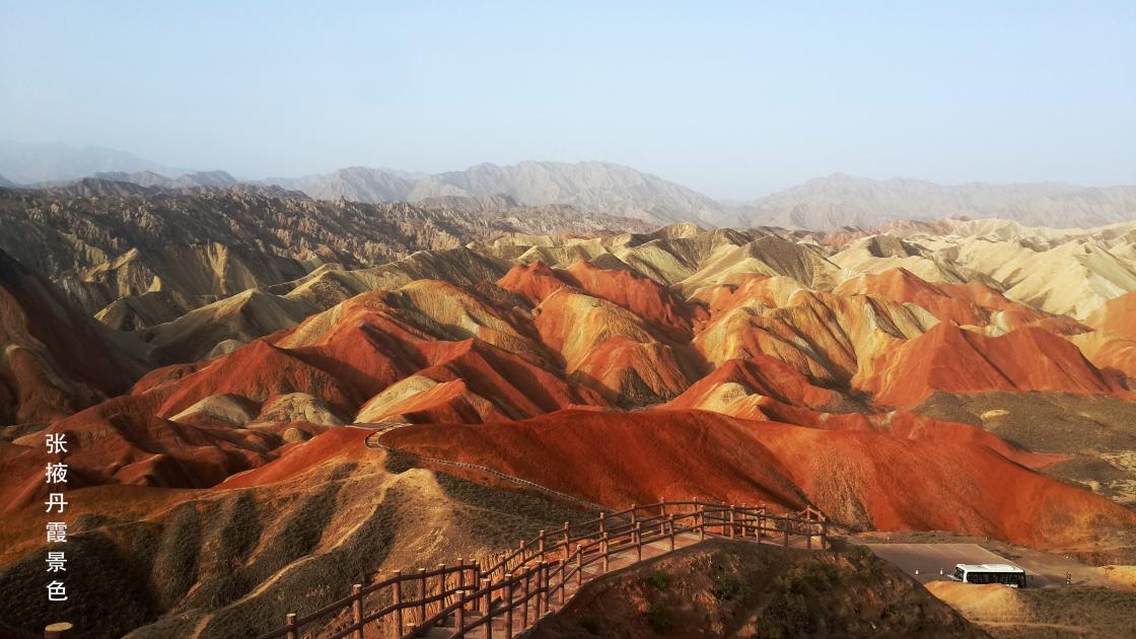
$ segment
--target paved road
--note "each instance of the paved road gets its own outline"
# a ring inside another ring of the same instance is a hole
[[[946,579],[953,571],[956,564],[961,563],[973,564],[990,563],[1016,564],[976,544],[970,543],[940,543],[924,544],[898,543],[896,544],[868,544],[869,548],[878,556],[894,564],[923,583],[939,579]]]

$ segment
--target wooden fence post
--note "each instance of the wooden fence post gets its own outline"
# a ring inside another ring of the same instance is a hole
[[[637,563],[642,561],[642,527],[641,522],[636,521],[634,531],[633,533],[635,541],[637,559]]]
[[[542,595],[541,591],[542,583],[542,574],[543,562],[539,562],[533,567],[532,572],[534,582],[533,589],[534,603],[533,624],[540,618],[542,607]]]
[[[757,528],[756,535],[757,543],[761,544],[763,535],[764,521],[764,510],[760,510],[757,519]]]
[[[828,547],[827,536],[827,520],[825,517],[821,522],[821,548],[823,549]]]
[[[534,621],[540,619],[548,610],[548,593],[547,584],[549,563],[542,561],[539,565],[537,575],[538,584],[537,605],[536,615]]]
[[[565,521],[563,525],[563,535],[564,555],[564,559],[567,560],[569,552],[570,536],[570,522]]]
[[[545,530],[541,529],[539,533],[538,540],[538,548],[540,555],[540,561],[544,561],[545,557]]]
[[[697,511],[698,515],[697,519],[699,528],[699,535],[700,541],[704,541],[706,533],[705,526],[706,526],[705,515],[705,506],[699,505]]]
[[[599,514],[599,533],[602,535],[605,531],[605,514],[602,510]]]
[[[783,519],[784,529],[784,539],[783,544],[786,549],[789,545],[790,527],[790,522],[789,517],[787,513]]]
[[[419,594],[418,616],[418,624],[420,625],[426,620],[426,603],[425,603],[427,587],[426,569],[420,567],[418,570]]]
[[[729,532],[728,536],[731,540],[735,538],[736,526],[736,506],[732,504],[729,507]]]
[[[609,537],[607,532],[604,532],[601,539],[602,561],[602,573],[605,574],[609,571],[609,556],[608,552],[609,548]]]
[[[675,549],[675,516],[673,513],[668,515],[667,525],[668,523],[669,533],[670,550],[672,553]]]
[[[546,567],[545,582],[545,613],[547,614],[551,612],[551,606],[553,602],[553,596],[555,589],[552,583],[553,575],[555,571],[555,566],[553,563],[549,562]]]
[[[514,574],[508,574],[506,578],[507,579],[506,592],[506,608],[505,612],[506,616],[506,639],[512,639],[513,635],[513,613],[515,594],[515,586],[516,580]]]
[[[397,631],[397,636],[400,637],[404,635],[404,615],[402,605],[402,583],[400,570],[394,571],[393,593]]]
[[[544,610],[545,614],[550,613],[552,601],[552,578],[554,566],[552,562],[547,562],[545,567],[544,588]]]
[[[582,545],[583,544],[577,543],[576,549],[577,561],[577,568],[576,575],[578,587],[582,585],[583,568]]]
[[[438,570],[439,594],[442,597],[437,606],[439,611],[445,607],[445,599],[444,594],[446,590],[447,575],[446,574],[446,564],[443,563],[438,565]]]
[[[529,612],[531,592],[531,570],[525,570],[524,573],[523,600],[523,617],[522,628],[527,628],[529,624]]]
[[[458,599],[456,613],[456,625],[455,636],[459,638],[464,637],[465,613],[465,600],[466,590],[459,590],[456,594]]]
[[[630,510],[630,515],[631,523],[634,524],[637,522],[637,505],[633,503]]]
[[[285,618],[286,638],[289,639],[297,639],[297,628],[295,623],[296,617],[296,613],[287,613]]]
[[[561,562],[559,569],[560,573],[560,577],[558,586],[559,590],[559,602],[562,606],[565,602],[566,596],[566,590],[567,560]]]
[[[490,579],[484,578],[481,581],[481,588],[485,591],[484,598],[484,609],[485,635],[485,639],[492,639],[492,589]]]
[[[362,584],[352,584],[351,592],[352,594],[352,621],[355,628],[354,635],[355,639],[363,639],[363,619]]]

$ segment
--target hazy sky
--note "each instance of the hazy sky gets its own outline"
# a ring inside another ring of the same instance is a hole
[[[243,177],[303,174],[357,164],[436,172],[483,162],[599,159],[632,165],[719,197],[746,198],[836,170],[871,177],[912,176],[945,182],[1062,180],[1089,184],[1136,183],[1136,2],[1021,2],[771,3],[652,2],[612,8],[612,2],[297,3],[269,2],[0,2],[0,139],[104,146],[126,150],[163,164],[202,169],[223,168]]]

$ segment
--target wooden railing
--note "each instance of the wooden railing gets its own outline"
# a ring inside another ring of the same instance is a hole
[[[585,568],[598,565],[592,576],[607,573],[614,555],[642,561],[644,545],[661,541],[665,552],[675,550],[678,536],[695,533],[700,541],[710,536],[790,546],[792,537],[803,538],[805,548],[824,548],[827,544],[827,521],[819,511],[809,508],[794,514],[772,514],[763,506],[730,505],[695,500],[662,502],[599,515],[596,519],[573,526],[567,522],[556,532],[541,531],[535,539],[520,542],[515,550],[494,554],[487,566],[459,559],[457,564],[409,573],[399,572],[368,585],[354,584],[350,595],[301,617],[288,612],[284,626],[259,639],[318,637],[364,639],[364,635],[413,639],[434,628],[446,628],[450,639],[459,639],[480,628],[487,639],[492,639],[494,619],[504,621],[504,639],[511,639],[517,620],[522,630],[548,611],[553,603],[563,604],[573,583],[578,588],[585,581]],[[368,602],[379,604],[368,612]]]

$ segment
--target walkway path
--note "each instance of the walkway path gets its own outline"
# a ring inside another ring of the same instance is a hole
[[[485,472],[497,478],[599,511],[598,518],[572,527],[568,522],[554,532],[542,531],[536,539],[520,542],[515,549],[496,554],[484,565],[459,559],[456,565],[402,572],[368,585],[354,584],[351,595],[302,616],[289,612],[283,627],[259,639],[339,638],[428,639],[493,638],[509,639],[533,625],[539,618],[562,607],[586,583],[605,574],[716,537],[805,549],[826,548],[828,524],[822,514],[810,508],[795,514],[774,514],[762,506],[729,505],[702,501],[668,501],[611,512],[596,504],[484,466],[449,460],[418,457],[420,461]],[[386,423],[365,440],[368,447],[404,454],[381,443],[381,434],[408,424]]]

